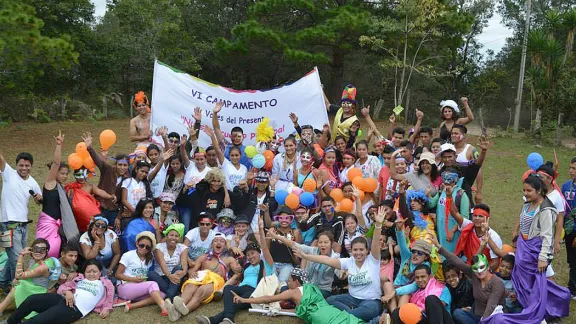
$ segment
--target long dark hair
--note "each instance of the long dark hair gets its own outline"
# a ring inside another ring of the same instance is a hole
[[[151,263],[153,259],[152,250],[152,249],[148,250],[145,256],[146,264],[147,264]],[[137,245],[144,239],[148,240],[152,247],[153,242],[152,241],[149,237],[145,236],[141,236],[137,241]]]
[[[154,200],[150,199],[141,199],[137,204],[135,208],[135,210],[132,215],[132,218],[139,218],[143,217],[143,211],[146,205],[150,203],[151,203],[153,207],[155,207],[154,202]]]
[[[168,167],[168,172],[167,170],[168,175],[167,182],[170,187],[172,187],[173,183],[174,183],[177,171],[185,172],[183,171],[185,171],[181,156],[175,155],[174,155],[169,158]],[[171,164],[172,160],[173,162],[174,160],[178,160],[181,164],[180,169],[176,171],[172,169]]]
[[[524,181],[524,183],[529,185],[537,191],[541,196],[545,198],[547,196],[547,192],[548,190],[546,186],[538,174],[530,174]]]
[[[136,163],[136,167],[132,170],[131,175],[131,179],[136,179],[136,176],[139,169],[143,167],[147,167],[150,172],[151,168],[151,165],[147,162],[143,161],[139,161]],[[146,198],[152,199],[153,195],[150,185],[150,182],[147,176],[141,181],[144,183],[146,190]],[[121,181],[124,182],[125,178]],[[122,184],[121,182],[120,186],[120,188]]]
[[[446,120],[443,113],[445,108],[451,109],[453,113],[452,114],[452,121],[453,119],[455,123],[459,117],[459,115],[454,108],[447,106],[445,106],[441,108],[440,119],[442,120]]]
[[[442,176],[441,175],[436,164],[431,164],[431,168],[430,177],[432,181],[435,181],[438,177]],[[418,175],[422,175],[423,173],[423,171],[419,166],[418,170]],[[419,165],[420,165],[421,160],[418,164]]]

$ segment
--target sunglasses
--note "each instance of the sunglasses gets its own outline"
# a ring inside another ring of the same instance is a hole
[[[294,215],[277,215],[275,216],[274,217],[274,221],[285,222],[292,222],[294,218]]]
[[[198,226],[211,227],[213,224],[209,222],[203,222],[198,224],[200,225]]]
[[[179,144],[180,142],[180,140],[176,139],[170,139],[167,141],[171,144]]]
[[[31,248],[34,253],[46,253],[48,249],[46,248],[48,247],[40,246],[35,246]]]
[[[427,255],[423,252],[418,250],[412,250],[411,252],[413,256],[415,254],[419,256],[422,256]]]
[[[97,223],[93,225],[95,226],[93,227],[103,229],[107,228],[107,225],[105,224],[99,223]]]
[[[151,250],[152,247],[149,245],[143,244],[139,244],[138,247],[142,249],[149,250],[147,251]]]
[[[221,223],[231,223],[231,219],[229,218],[222,218],[218,221]]]

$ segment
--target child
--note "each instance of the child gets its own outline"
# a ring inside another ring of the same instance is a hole
[[[394,281],[394,266],[395,262],[392,258],[392,254],[393,247],[391,243],[388,249],[381,250],[380,270],[380,274],[381,282],[383,280]],[[383,284],[382,289],[383,291]]]
[[[216,223],[219,225],[215,228],[215,232],[224,234],[225,236],[229,236],[234,234],[234,228],[233,224],[236,217],[234,214],[233,210],[228,208],[223,208],[217,215]]]
[[[393,200],[397,199],[400,182],[391,178],[389,178],[386,188],[385,200]],[[392,163],[395,163],[396,170],[397,174],[405,174],[407,169],[406,158],[398,156]]]
[[[515,256],[510,254],[503,256],[499,268],[499,272],[495,274],[501,278],[504,284],[506,300],[504,307],[504,313],[519,313],[523,310],[517,299],[513,283],[511,278],[511,274],[514,267],[515,261]]]
[[[472,284],[470,280],[463,276],[463,273],[446,260],[443,264],[443,269],[446,285],[449,289],[452,298],[451,309],[455,322],[460,323],[465,323],[465,321],[461,321],[460,319],[466,318],[467,314],[472,312],[472,307],[474,300]]]
[[[48,287],[48,292],[55,293],[59,286],[70,280],[74,279],[78,274],[78,267],[76,263],[78,259],[79,250],[78,241],[69,241],[62,249],[59,260],[61,265],[61,274],[59,280],[50,280]]]

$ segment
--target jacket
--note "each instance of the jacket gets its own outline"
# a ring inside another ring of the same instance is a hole
[[[552,259],[553,255],[554,231],[556,218],[558,213],[553,204],[546,196],[541,205],[536,209],[534,217],[532,221],[528,235],[528,240],[537,237],[541,237],[542,244],[538,260],[547,262]],[[524,206],[531,203],[527,202]]]
[[[243,190],[236,186],[233,191],[229,193],[231,201],[234,211],[236,215],[243,214],[247,216],[252,223],[252,221],[258,206],[258,198],[255,190],[251,189],[247,192]],[[263,203],[265,204],[269,204],[269,210],[272,216],[278,208],[278,204],[274,198],[270,197],[270,192],[268,191],[265,195]]]
[[[105,290],[102,298],[95,307],[93,311],[99,313],[100,313],[104,310],[113,311],[114,292],[115,294],[114,286],[110,280],[104,277],[99,278],[102,282]],[[84,279],[84,275],[80,274],[71,281],[68,281],[60,286],[57,293],[63,296],[66,291],[70,291],[74,292],[76,288],[77,283]]]

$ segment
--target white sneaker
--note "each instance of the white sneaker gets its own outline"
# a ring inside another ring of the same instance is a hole
[[[209,318],[206,316],[201,315],[197,315],[196,318],[197,323],[200,324],[211,324]]]
[[[168,317],[171,322],[175,322],[179,320],[181,318],[182,314],[177,310],[176,309],[170,300],[170,299],[166,298],[164,302],[165,302],[165,307],[168,312]]]
[[[187,315],[189,313],[189,309],[188,309],[180,296],[176,296],[173,300],[173,305],[178,312],[183,315]]]

